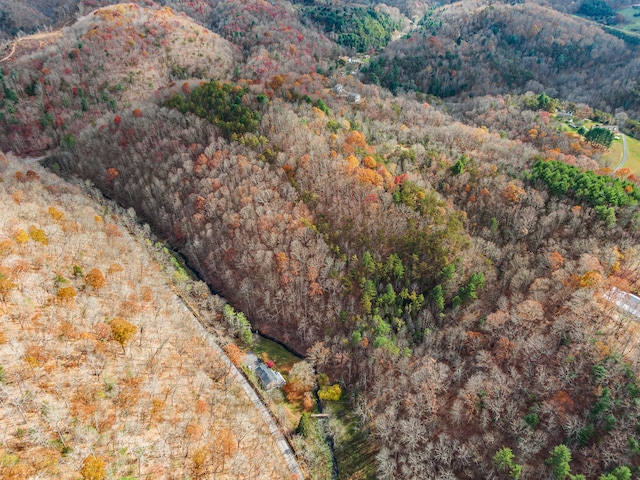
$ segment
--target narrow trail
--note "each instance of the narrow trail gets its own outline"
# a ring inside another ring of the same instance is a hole
[[[52,32],[45,32],[23,37],[16,39],[11,42],[11,51],[6,55],[0,59],[0,64],[8,60],[15,54],[18,44],[22,42],[29,41],[39,41],[40,45],[38,46],[43,46],[44,40],[53,37],[57,37],[61,35],[61,30],[57,30]]]
[[[10,53],[1,59],[0,58],[0,63],[1,63],[10,59],[15,52],[17,43],[17,39],[16,41],[13,41],[11,45],[11,49]]]

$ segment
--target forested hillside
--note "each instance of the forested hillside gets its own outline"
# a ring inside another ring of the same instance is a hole
[[[465,126],[413,93],[395,96],[380,86],[363,84],[343,70],[332,78],[341,48],[295,18],[295,9],[288,2],[203,3],[224,39],[165,8],[122,5],[101,9],[70,27],[47,49],[24,52],[4,64],[0,145],[3,149],[48,151],[47,165],[64,176],[77,175],[94,183],[105,195],[135,212],[188,259],[189,265],[260,330],[307,357],[316,369],[344,387],[350,405],[375,443],[379,478],[566,478],[569,472],[591,478],[626,478],[640,469],[636,323],[613,307],[607,294],[612,287],[638,293],[640,234],[637,179],[628,172],[599,169],[596,147],[580,135],[553,129],[548,111],[531,105],[554,100],[546,96],[505,96],[475,100],[455,112],[480,126]],[[621,49],[620,72],[636,69],[630,49],[586,23],[564,17],[551,34],[552,11],[529,4],[484,8],[468,1],[435,11],[422,22],[424,33],[391,44],[381,58],[371,60],[369,76],[380,67],[379,83],[441,79],[442,88],[480,89],[480,80],[508,87],[507,72],[533,38],[531,14],[541,21],[535,65],[538,82],[570,79],[555,63],[565,50],[603,75],[608,42]],[[608,75],[585,82],[590,101],[612,101],[597,94]],[[409,59],[436,58],[429,70],[406,70]],[[339,82],[362,98],[358,102],[332,88]],[[487,52],[495,55],[494,70],[482,70]],[[632,79],[616,92],[633,92]],[[512,88],[530,88],[516,76]],[[400,49],[415,49],[415,58]]]
[[[418,28],[404,38],[390,44],[382,55],[372,59],[367,71],[367,79],[385,86],[396,92],[400,89],[420,91],[442,97],[494,94],[510,92],[523,93],[529,90],[539,93],[544,91],[553,96],[584,103],[606,110],[621,107],[631,115],[638,116],[640,109],[637,98],[640,61],[633,47],[626,45],[624,41],[606,33],[596,24],[582,19],[560,14],[554,10],[528,3],[514,5],[497,3],[489,5],[481,1],[458,2],[430,11],[420,20]]]
[[[267,425],[229,371],[229,366],[210,348],[192,316],[170,287],[171,275],[141,244],[149,238],[134,239],[111,209],[90,199],[86,193],[38,167],[0,155],[0,320],[0,383],[2,444],[0,448],[0,477],[8,479],[40,478],[45,479],[172,478],[177,474],[197,478],[256,478],[287,478],[288,470]],[[204,284],[193,284],[193,299],[207,303],[208,290]],[[221,299],[210,297],[211,315],[219,315],[224,304]]]
[[[11,38],[17,35],[33,33],[37,30],[50,26],[57,21],[65,21],[75,10],[79,0],[46,0],[42,1],[36,0],[0,0],[0,41]]]
[[[0,119],[4,127],[0,143],[2,149],[36,153],[58,145],[74,145],[76,134],[95,122],[107,111],[115,112],[123,107],[150,100],[156,91],[184,78],[230,78],[233,66],[241,57],[233,46],[215,34],[180,16],[167,9],[149,10],[127,4],[109,8],[84,17],[72,26],[64,29],[64,34],[44,51],[29,56],[29,49],[0,71],[0,82],[3,92],[0,107]]]

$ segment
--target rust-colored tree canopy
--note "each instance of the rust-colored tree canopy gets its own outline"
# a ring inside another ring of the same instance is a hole
[[[100,270],[96,268],[92,268],[85,276],[84,279],[87,285],[91,287],[92,289],[97,290],[105,286],[106,284],[106,280],[104,276]]]

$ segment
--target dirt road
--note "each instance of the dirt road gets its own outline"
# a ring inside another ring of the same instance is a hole
[[[11,49],[9,53],[0,59],[0,64],[10,59],[15,53],[18,45],[22,42],[32,41],[36,41],[40,42],[39,46],[43,46],[45,39],[56,38],[61,35],[61,30],[57,30],[52,32],[46,32],[38,33],[33,35],[22,37],[16,39],[11,42]]]

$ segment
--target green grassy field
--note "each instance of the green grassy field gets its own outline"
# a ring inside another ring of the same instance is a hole
[[[375,463],[375,456],[378,452],[370,436],[363,432],[358,420],[354,414],[348,410],[343,402],[327,402],[324,411],[340,421],[343,427],[342,434],[336,443],[334,452],[338,468],[338,480],[372,480],[376,478]]]
[[[596,123],[591,120],[587,119],[580,120],[576,119],[570,120],[562,120],[557,118],[557,114],[552,114],[552,118],[554,118],[558,125],[559,131],[566,132],[577,132],[577,131],[581,125],[588,129],[592,128]],[[570,125],[573,121],[577,128],[571,127]]]
[[[627,137],[628,157],[625,166],[637,175],[640,175],[640,141],[628,136]]]
[[[627,136],[627,145],[628,153],[627,160],[624,167],[629,168],[635,175],[640,175],[640,141]],[[615,168],[622,158],[623,152],[623,147],[622,140],[615,140],[612,145],[609,151],[602,156],[601,163],[604,166]]]
[[[640,33],[640,15],[635,18],[634,14],[640,14],[640,9],[628,8],[621,9],[617,10],[616,9],[616,13],[621,15],[625,17],[625,22],[621,24],[617,25],[617,28],[631,32],[636,33]]]
[[[615,25],[604,25],[608,28],[611,28],[633,34],[640,34],[640,16],[635,16],[636,14],[640,14],[640,9],[635,9],[631,7],[625,8],[615,9],[616,14],[624,17],[624,21]],[[577,17],[593,21],[593,19],[582,15],[576,14]]]
[[[607,152],[602,155],[601,163],[603,166],[607,166],[611,168],[615,168],[621,160],[623,156],[623,144],[622,139],[618,139],[613,141],[611,148]]]
[[[277,343],[269,340],[259,335],[258,338],[253,349],[253,351],[259,355],[265,351],[270,359],[275,362],[275,368],[280,371],[288,373],[292,366],[296,363],[301,361],[302,359],[298,357]]]

